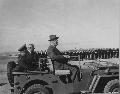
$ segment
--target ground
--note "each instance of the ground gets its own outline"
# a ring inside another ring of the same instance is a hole
[[[8,82],[6,72],[7,74],[6,70],[7,72],[7,63],[10,61],[16,61],[16,58],[11,57],[13,58],[4,57],[0,57],[0,94],[10,94],[10,86]],[[106,60],[102,60],[105,61],[110,61],[115,63],[119,63],[119,59],[108,59]],[[72,62],[74,61],[70,62],[72,64],[79,65],[79,62],[77,61]],[[86,60],[82,61],[80,63],[81,66],[84,62],[91,62],[92,60],[87,61],[89,60],[86,61]]]

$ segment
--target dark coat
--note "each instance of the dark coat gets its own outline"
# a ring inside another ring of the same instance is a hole
[[[24,56],[19,56],[18,61],[18,65],[24,69],[26,69],[30,70],[31,68],[35,68],[36,65],[39,60],[38,56],[39,55],[35,52],[30,53],[29,51],[25,51],[25,52]]]
[[[57,69],[63,69],[64,67],[64,63],[65,65],[68,61],[68,59],[63,56],[59,50],[55,47],[51,45],[50,45],[47,50],[47,54],[53,61],[54,59],[54,68]]]
[[[53,63],[54,69],[63,69],[70,70],[71,71],[70,78],[72,81],[75,79],[76,75],[77,75],[79,82],[80,80],[80,75],[79,77],[80,73],[79,68],[76,66],[68,64],[68,59],[63,56],[59,50],[55,47],[51,45],[51,47],[50,45],[47,51],[47,55],[53,60],[55,61]]]

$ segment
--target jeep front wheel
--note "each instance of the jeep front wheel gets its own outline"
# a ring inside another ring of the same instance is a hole
[[[119,80],[117,79],[113,80],[112,80],[108,82],[104,89],[104,93],[116,93],[114,92],[118,93],[119,91]]]
[[[41,85],[39,84],[35,84],[33,85],[32,85],[28,88],[27,89],[24,94],[50,94],[48,90]]]

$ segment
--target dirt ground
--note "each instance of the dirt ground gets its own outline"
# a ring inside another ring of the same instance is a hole
[[[7,68],[7,62],[15,60],[13,61],[16,61],[16,59],[11,58],[13,59],[10,58],[8,59],[0,59],[0,94],[10,94],[10,87],[9,82],[8,82],[6,73],[8,72],[6,72]],[[111,59],[107,60],[103,60],[106,61],[110,61],[116,63],[120,64],[119,63],[119,59]],[[73,61],[69,63],[73,64],[74,62],[74,65],[79,65],[78,61],[76,62],[77,61],[73,62]],[[85,61],[86,62],[86,60],[80,62],[82,65]],[[87,61],[87,62],[91,62],[89,61]]]
[[[0,75],[0,79],[1,77],[0,82],[0,94],[10,94],[10,86],[8,82],[6,74],[3,76],[4,75]]]
[[[0,94],[10,94],[10,86],[8,82],[6,72],[2,72],[1,74],[0,72]]]

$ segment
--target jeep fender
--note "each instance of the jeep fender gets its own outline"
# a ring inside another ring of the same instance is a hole
[[[95,93],[102,93],[106,85],[110,80],[119,79],[119,75],[95,75],[93,80],[89,88],[90,92]]]
[[[24,90],[25,90],[29,87],[34,84],[40,84],[44,86],[49,84],[48,83],[42,80],[36,79],[37,80],[32,80],[26,84],[25,84],[24,88],[22,92],[24,92]]]

